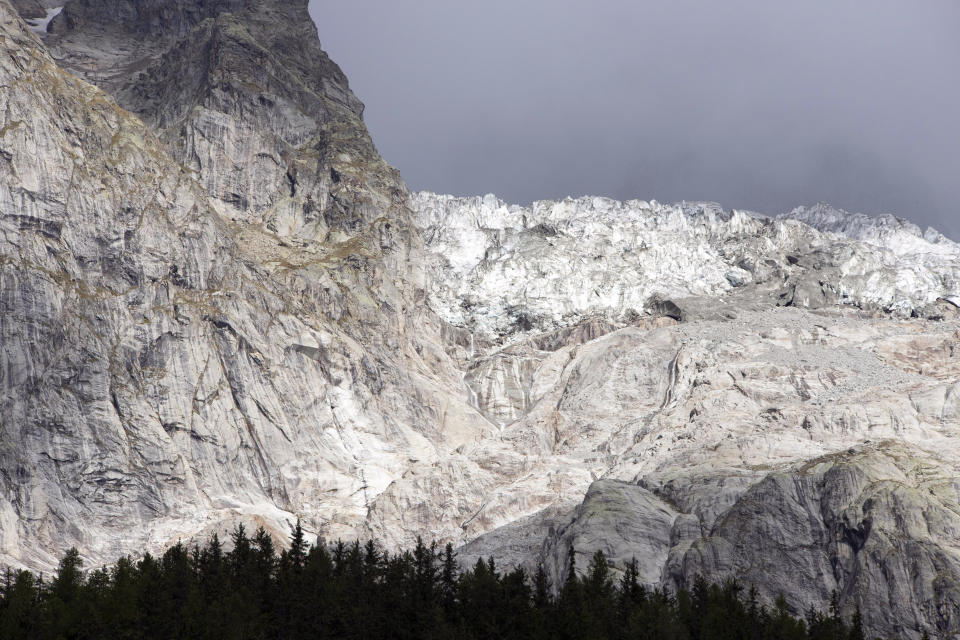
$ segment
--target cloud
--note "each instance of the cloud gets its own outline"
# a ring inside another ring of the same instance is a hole
[[[488,0],[482,3],[452,3],[445,0],[359,0],[349,3],[313,0],[310,5],[324,46],[350,77],[354,90],[367,105],[366,120],[384,157],[398,168],[412,187],[460,194],[495,193],[514,202],[592,193],[620,198],[714,200],[726,205],[775,213],[820,200],[865,213],[894,213],[960,238],[960,85],[954,78],[960,66],[960,4],[952,0],[870,2],[840,0],[781,3],[764,0],[660,0],[652,1]]]

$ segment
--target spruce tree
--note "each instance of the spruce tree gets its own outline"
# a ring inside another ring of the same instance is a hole
[[[2,606],[0,606],[0,637],[11,640],[32,640],[39,636],[41,621],[39,614],[39,603],[41,599],[40,586],[31,572],[23,570],[12,572],[8,568],[8,575],[3,594]]]
[[[456,605],[458,573],[459,573],[456,561],[456,556],[451,543],[447,543],[444,549],[440,579],[441,599],[445,614],[448,619],[453,619]]]
[[[852,619],[850,628],[847,636],[848,640],[865,640],[865,635],[863,627],[863,620],[859,605],[857,605]]]
[[[297,518],[295,526],[293,527],[290,546],[288,553],[288,557],[291,567],[298,571],[303,569],[309,545],[306,541],[300,518]]]
[[[578,638],[583,636],[584,617],[582,591],[581,586],[576,570],[576,551],[571,543],[568,548],[567,559],[568,572],[557,601],[559,629],[563,637]]]
[[[567,561],[567,573],[564,585],[564,589],[569,588],[573,590],[577,583],[576,560],[576,553],[572,543],[568,546]]]
[[[552,600],[549,589],[549,581],[541,560],[538,564],[533,583],[533,605],[535,609],[542,610],[546,609],[552,604]]]
[[[76,599],[83,584],[82,561],[78,551],[75,547],[68,550],[60,561],[56,577],[51,583],[51,595],[65,603],[69,603]]]

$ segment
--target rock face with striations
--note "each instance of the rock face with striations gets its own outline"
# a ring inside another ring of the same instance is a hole
[[[645,582],[677,587],[699,574],[754,583],[768,599],[783,591],[795,611],[824,606],[835,589],[846,612],[860,606],[872,634],[960,634],[960,246],[893,217],[865,218],[820,205],[773,219],[703,203],[674,205],[589,198],[514,207],[494,199],[411,194],[373,146],[345,77],[321,49],[305,1],[73,0],[36,36],[5,0],[0,2],[0,561],[45,569],[74,544],[91,565],[249,522],[283,535],[296,517],[325,538],[373,537],[394,548],[419,536],[457,543],[463,562],[493,553],[501,566],[543,564],[556,579],[565,576],[569,545],[585,556],[603,548],[618,568],[635,555]],[[31,2],[16,3],[25,18],[36,18]]]
[[[359,118],[356,99],[323,101],[313,115],[313,131],[287,150],[291,165],[275,175],[274,206],[312,220],[309,233],[271,227],[268,214],[234,210],[209,189],[233,169],[233,160],[191,166],[164,137],[99,89],[63,71],[3,2],[4,37],[0,204],[2,208],[2,379],[3,451],[2,552],[7,560],[48,567],[64,546],[75,545],[96,560],[166,544],[244,516],[282,533],[296,514],[329,537],[364,532],[368,503],[415,460],[482,436],[492,428],[458,391],[460,378],[440,347],[440,323],[421,305],[423,272],[410,254],[418,251],[419,236],[409,223],[405,188],[394,172],[379,159]],[[68,6],[58,30],[81,25],[47,41],[58,56],[81,56],[80,28],[92,29],[91,50],[113,28],[88,12],[81,21]],[[308,117],[276,96],[271,119],[244,124],[266,132],[288,112]],[[327,61],[335,99],[349,94],[343,76]],[[209,37],[209,17],[173,44]],[[159,47],[144,30],[145,48]],[[297,169],[294,195],[287,174]],[[210,144],[226,143],[227,131]],[[220,117],[230,121],[229,102]]]

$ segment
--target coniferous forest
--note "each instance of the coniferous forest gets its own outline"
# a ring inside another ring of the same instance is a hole
[[[492,559],[478,562],[470,570],[460,571],[453,549],[418,543],[414,550],[388,555],[373,544],[308,545],[298,522],[288,549],[278,551],[271,537],[261,528],[251,538],[241,525],[234,532],[229,553],[216,535],[202,548],[175,545],[158,558],[148,555],[136,561],[123,557],[111,567],[84,572],[77,550],[67,552],[52,579],[26,571],[6,571],[0,594],[0,636],[3,640],[228,638],[232,639],[395,638],[557,639],[770,640],[865,640],[858,614],[847,624],[840,618],[835,602],[827,614],[811,611],[802,620],[791,616],[782,597],[771,608],[758,603],[756,593],[732,581],[718,586],[698,578],[689,591],[649,590],[639,583],[635,561],[615,573],[601,552],[595,554],[581,577],[571,570],[555,596],[542,569],[531,576],[518,569],[501,573]]]

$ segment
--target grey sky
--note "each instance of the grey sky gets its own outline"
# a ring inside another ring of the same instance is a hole
[[[960,7],[958,0],[655,0],[485,0],[479,3],[456,0],[310,0],[323,46],[349,76],[353,90],[367,106],[365,119],[384,158],[399,169],[411,188],[463,195],[494,193],[512,202],[586,194],[661,200],[715,200],[726,206],[775,213],[818,201],[865,213],[895,213],[960,239]]]

